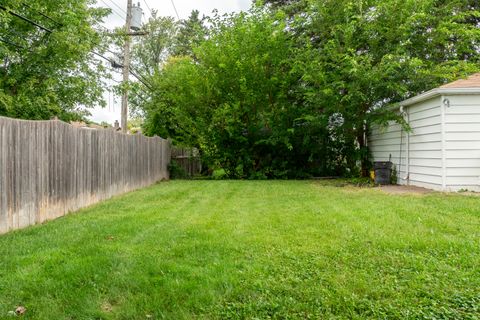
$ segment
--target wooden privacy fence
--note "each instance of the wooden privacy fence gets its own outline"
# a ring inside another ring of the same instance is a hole
[[[140,135],[128,135],[117,133],[112,130],[94,130],[86,128],[75,128],[61,121],[24,121],[0,117],[0,234],[62,216],[67,213],[119,194],[150,185],[169,176],[167,168],[171,158],[169,141],[157,137],[149,138]]]
[[[202,169],[202,165],[199,152],[196,148],[187,148],[173,147],[171,151],[171,156],[172,162],[175,162],[184,172],[186,176],[191,177],[195,176],[200,174]]]

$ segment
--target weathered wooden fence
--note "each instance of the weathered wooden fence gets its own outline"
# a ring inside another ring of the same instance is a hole
[[[149,185],[163,179],[168,179],[168,164],[171,159],[169,142],[158,137],[148,138],[141,135],[125,135],[109,130],[95,130],[84,128],[75,128],[61,121],[24,121],[0,117],[0,234],[62,216],[70,212],[116,195]]]
[[[187,148],[173,147],[171,151],[171,157],[172,161],[176,163],[185,173],[187,177],[192,177],[201,173],[202,165],[199,153],[197,149],[193,148]]]

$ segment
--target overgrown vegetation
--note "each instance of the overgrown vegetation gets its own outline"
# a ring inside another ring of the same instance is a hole
[[[168,166],[168,171],[170,175],[170,179],[186,179],[191,178],[182,166],[179,165],[176,161],[172,160]]]
[[[328,185],[335,182],[274,181],[173,181],[119,197],[58,220],[1,236],[0,243],[0,318],[5,319],[18,305],[26,308],[25,319],[266,319],[478,319],[480,298],[480,250],[480,218],[477,197],[439,194],[404,196],[386,195],[377,189],[348,187],[340,188]]]
[[[229,178],[302,178],[314,176],[351,176],[368,175],[369,156],[366,140],[371,125],[401,120],[387,106],[448,81],[479,71],[480,9],[477,0],[266,0],[256,2],[248,12],[223,16],[203,17],[195,10],[186,21],[159,16],[154,12],[144,28],[148,35],[133,38],[132,68],[142,81],[116,86],[117,91],[130,90],[130,102],[135,116],[143,118],[143,133],[169,138],[178,144],[198,148],[204,162],[212,171],[221,167]],[[84,0],[38,1],[7,0],[2,5],[47,27],[51,32],[45,31],[0,9],[0,115],[32,119],[48,119],[55,115],[64,120],[83,118],[89,107],[102,103],[104,67],[93,59],[93,52],[102,51],[112,43],[121,48],[124,34],[118,29],[114,36],[105,37],[95,29],[109,10],[90,7],[95,1]]]
[[[325,1],[276,1],[274,6],[258,4],[247,13],[210,18],[209,37],[193,45],[192,54],[172,57],[166,61],[152,79],[155,90],[148,103],[142,106],[146,117],[145,132],[170,137],[179,142],[199,148],[207,164],[224,169],[230,178],[299,178],[314,175],[366,175],[368,167],[368,150],[366,146],[366,136],[371,125],[399,119],[387,106],[445,82],[479,70],[478,42],[480,38],[478,4],[474,1],[458,1],[329,0]]]

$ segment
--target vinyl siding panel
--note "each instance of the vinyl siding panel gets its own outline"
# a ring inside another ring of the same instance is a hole
[[[441,119],[440,115],[431,115],[430,117],[417,120],[410,120],[410,125],[413,130],[415,133],[415,129],[438,125],[439,124],[441,123]],[[437,108],[429,110],[429,112],[434,113],[432,112],[438,113],[440,108]]]
[[[423,174],[431,176],[438,176],[440,171],[441,171],[441,167],[429,166],[414,166],[410,165],[410,173],[412,174],[416,174],[421,175]]]
[[[475,150],[479,148],[480,144],[480,140],[469,140],[471,141],[463,140],[446,140],[445,145],[447,151],[450,150]]]
[[[441,141],[428,141],[426,142],[421,142],[415,143],[410,145],[410,151],[441,151],[442,146],[441,145]]]
[[[451,114],[447,114],[446,120],[446,124],[476,124],[480,123],[480,113],[478,114],[461,114],[449,113]],[[446,108],[449,109],[453,109],[451,108]]]
[[[422,186],[429,185],[431,185],[432,190],[433,189],[438,189],[439,185],[441,188],[442,184],[442,178],[440,175],[436,174],[426,174],[410,173],[410,181],[412,185],[415,185],[415,182],[419,182],[422,183]]]
[[[416,166],[429,167],[433,167],[441,169],[442,167],[442,159],[438,159],[422,158],[419,159],[415,158],[410,158],[410,160],[409,162],[410,166]]]
[[[470,106],[476,108],[479,106],[480,94],[465,94],[463,95],[455,95],[445,96],[445,98],[448,98],[450,102],[451,107],[455,106],[456,109],[458,105],[459,106]]]
[[[448,132],[445,137],[446,141],[446,142],[451,141],[479,141],[480,139],[480,132]]]
[[[424,111],[429,110],[438,109],[440,105],[441,101],[440,97],[437,97],[430,99],[414,105],[407,107],[411,110],[409,110],[409,115],[411,116]],[[434,113],[429,113],[432,114],[437,115],[436,112],[432,112]]]
[[[478,177],[465,176],[453,177],[449,177],[451,176],[447,177],[447,190],[445,191],[453,191],[466,190],[478,192],[480,191],[479,184],[480,186],[480,178]]]
[[[415,127],[414,131],[411,133],[410,137],[410,141],[417,141],[421,142],[424,141],[441,141],[441,125],[440,123],[438,124],[432,125],[424,127]],[[428,137],[423,137],[426,136]],[[432,140],[427,140],[430,139]]]
[[[445,125],[446,134],[451,132],[454,133],[462,133],[469,134],[475,132],[480,132],[480,122],[461,123],[457,123],[447,122]],[[448,114],[446,118],[449,118]]]
[[[446,155],[447,159],[480,159],[480,149],[457,149],[455,150],[448,150],[446,151]]]
[[[476,164],[479,165],[479,166],[475,167],[453,167],[447,168],[447,178],[450,177],[466,177],[471,176],[476,177],[480,177],[480,165],[480,161]]]
[[[412,130],[409,139],[409,184],[428,188],[439,189],[442,185],[442,144],[441,105],[441,100],[439,97],[408,107],[406,110],[409,115],[409,123]]]
[[[446,161],[446,166],[447,170],[453,168],[473,168],[480,167],[480,159],[451,159],[447,158]]]
[[[474,191],[480,191],[480,95],[461,95],[457,96],[449,96],[445,97],[450,101],[450,106],[446,108],[445,115],[445,136],[446,186],[448,191],[457,191],[461,189],[466,189]]]
[[[459,115],[480,115],[480,110],[477,105],[472,104],[470,105],[460,105],[456,104],[454,109],[451,107],[446,109],[446,114]]]
[[[411,112],[409,118],[412,123],[413,120],[413,122],[425,119],[431,118],[432,114],[432,110],[434,110],[438,108],[438,104],[433,104],[435,105],[431,106],[427,109],[426,109],[419,111],[415,111]]]

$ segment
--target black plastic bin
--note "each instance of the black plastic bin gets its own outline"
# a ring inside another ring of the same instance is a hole
[[[388,161],[382,162],[378,161],[380,162],[374,162],[375,179],[375,183],[381,185],[387,185],[391,184],[391,174],[393,165],[392,162]]]

